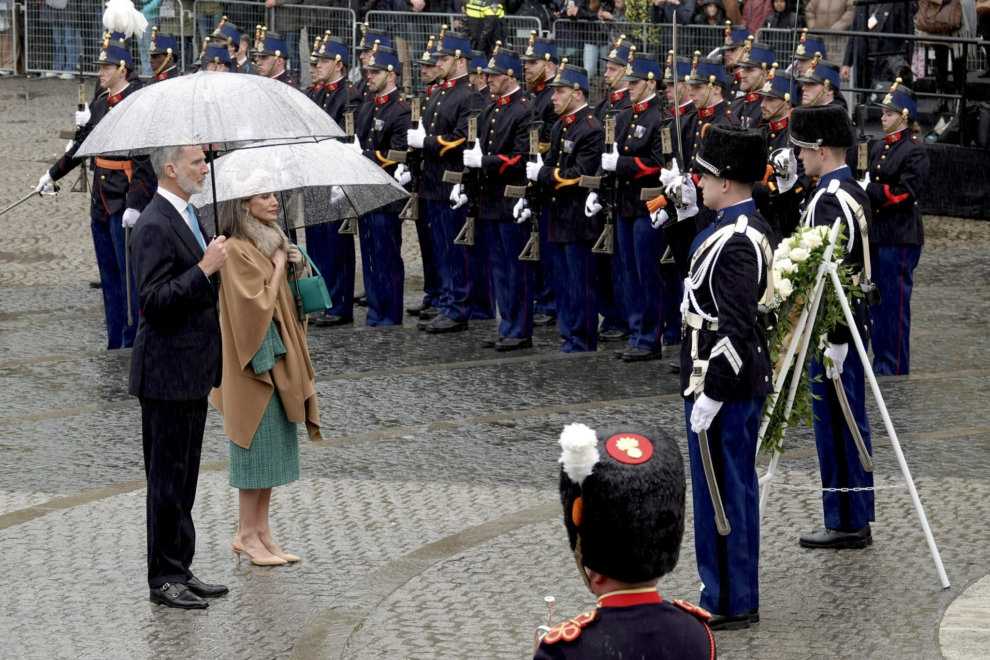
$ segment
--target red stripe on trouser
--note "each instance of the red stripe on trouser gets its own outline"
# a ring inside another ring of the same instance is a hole
[[[902,253],[902,262],[899,274],[899,302],[898,325],[898,337],[896,347],[896,352],[897,356],[895,370],[894,374],[900,374],[899,365],[901,353],[901,349],[903,322],[904,290],[904,275],[906,263],[907,249],[905,247]]]

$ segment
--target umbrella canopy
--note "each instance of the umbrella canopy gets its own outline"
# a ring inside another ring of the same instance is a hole
[[[240,199],[263,193],[298,191],[291,197],[304,200],[304,214],[287,213],[289,227],[296,228],[361,216],[385,205],[407,197],[408,193],[384,170],[349,146],[332,140],[322,142],[264,146],[235,150],[215,161],[216,202]],[[208,224],[213,220],[208,207],[214,200],[214,189],[208,176],[204,191],[193,196],[189,201],[196,207],[204,207],[203,222]]]
[[[277,80],[256,76],[203,71],[193,75],[174,78],[145,87],[121,102],[97,124],[76,153],[77,157],[96,156],[128,156],[146,154],[157,147],[197,144],[223,144],[225,149],[244,146],[262,139],[271,144],[305,141],[314,142],[344,135],[344,131],[316,104],[303,93]]]

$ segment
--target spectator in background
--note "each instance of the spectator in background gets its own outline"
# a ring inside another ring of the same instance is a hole
[[[767,18],[773,11],[772,4],[772,0],[746,0],[742,8],[742,22],[755,34],[765,23]]]
[[[149,55],[151,32],[153,27],[158,26],[159,18],[159,10],[163,0],[147,0],[141,8],[140,11],[148,21],[148,27],[145,31],[138,39],[140,45],[139,50],[140,64],[141,68],[140,73],[141,77],[146,78],[150,78],[152,74]],[[180,58],[177,54],[174,59],[177,63]]]
[[[198,37],[197,44],[202,44],[202,42],[210,36],[222,19],[223,13],[223,7],[221,3],[217,2],[200,2],[195,4],[196,12],[196,23],[198,30]],[[301,0],[292,2],[294,4],[306,4]]]
[[[625,14],[626,6],[626,0],[614,0],[611,4],[607,3],[603,3],[599,9],[598,16],[600,21],[617,23],[628,22]],[[624,32],[624,28],[620,26],[607,26],[607,40],[609,44],[617,43]]]
[[[816,31],[827,30],[850,30],[855,12],[854,0],[808,0],[806,11],[806,23],[808,28]],[[833,61],[838,61],[841,54],[845,52],[847,37],[828,35],[823,35],[827,52]],[[796,27],[804,27],[800,25]]]
[[[657,24],[672,24],[675,12],[677,17],[677,24],[682,25],[690,24],[697,8],[695,0],[652,0],[652,5],[650,8],[650,22]]]
[[[724,26],[726,19],[725,7],[722,0],[699,0],[698,8],[692,19],[692,23],[696,25]]]
[[[15,18],[13,11],[13,0],[0,0],[0,71],[5,70],[13,71],[15,68],[15,57],[16,47],[14,43],[14,37],[13,22]],[[4,75],[1,71],[0,75]]]
[[[890,2],[874,5],[856,5],[851,30],[889,36],[882,38],[853,37],[847,40],[843,63],[840,73],[842,80],[850,80],[852,75],[854,86],[862,88],[873,87],[874,82],[891,81],[903,71],[906,75],[905,85],[910,77],[910,64],[915,42],[899,38],[898,35],[914,34],[913,6],[903,2]],[[838,61],[838,54],[830,54],[833,61]]]
[[[598,23],[600,12],[604,10],[601,0],[567,0],[563,8],[557,14],[558,18],[584,22],[582,25],[569,26],[572,32],[583,44],[583,65],[587,72],[590,79],[597,75],[599,58],[607,55],[610,50],[611,46],[607,39],[607,30]],[[566,42],[560,46],[567,47]]]
[[[805,27],[806,22],[806,18],[804,14],[795,11],[795,4],[794,0],[773,0],[772,6],[773,11],[768,17],[763,27],[774,29],[788,29],[801,28]]]
[[[961,94],[967,75],[967,53],[969,46],[962,44],[928,44],[934,56],[934,62],[936,89],[937,94]],[[971,39],[977,36],[977,18],[975,0],[960,0],[962,19],[959,29],[947,36]],[[948,99],[940,98],[935,108],[935,112],[946,112],[949,108]],[[951,58],[951,84],[949,83],[950,71],[950,56]],[[924,33],[919,30],[920,35]]]
[[[40,13],[40,17],[43,24],[50,25],[53,44],[53,58],[51,64],[52,71],[46,73],[46,77],[53,77],[57,76],[65,80],[73,79],[72,72],[78,68],[81,55],[81,38],[73,16],[74,11],[67,8],[68,0],[44,0]]]
[[[198,45],[194,43],[194,23],[189,18],[185,10],[192,11],[192,2],[188,0],[162,0],[159,9],[159,31],[172,34],[184,50],[185,61],[182,68],[188,67],[190,63],[198,57],[199,51]]]
[[[557,12],[557,5],[556,0],[506,0],[504,7],[507,16],[527,16],[537,18],[541,24],[541,30],[548,30],[552,29],[552,22],[554,14]]]

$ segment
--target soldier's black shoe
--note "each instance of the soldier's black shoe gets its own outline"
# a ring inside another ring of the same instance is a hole
[[[90,288],[98,289],[102,289],[102,284],[101,280],[98,278],[90,281],[89,284]]]
[[[420,316],[421,312],[431,307],[432,306],[426,303],[422,303],[422,304],[410,307],[405,310],[407,314],[417,317]]]
[[[660,349],[652,351],[635,347],[629,347],[621,356],[621,360],[628,362],[647,361],[661,359],[662,355],[662,351]]]
[[[871,529],[868,523],[866,527],[853,531],[844,531],[823,527],[817,528],[811,532],[802,534],[799,541],[800,547],[815,549],[864,549],[873,543]]]
[[[615,357],[621,359],[627,351],[633,347],[627,345],[619,349],[612,350]]]
[[[556,323],[557,318],[555,315],[539,314],[539,313],[534,315],[533,320],[534,325],[539,326],[543,326],[550,325]]]
[[[481,342],[481,346],[485,348],[494,348],[498,342],[504,338],[500,335],[497,336],[492,338],[483,339]]]
[[[151,603],[166,605],[170,607],[182,609],[206,609],[209,605],[205,600],[191,591],[184,584],[176,584],[166,583],[162,587],[151,589],[150,596]]]
[[[456,321],[444,315],[439,315],[425,327],[425,331],[432,334],[437,334],[452,333],[467,330],[469,324],[465,321]]]
[[[532,347],[533,343],[532,338],[512,338],[504,337],[495,344],[494,348],[498,351],[502,352],[522,349]]]
[[[422,319],[432,319],[438,316],[440,312],[439,308],[434,306],[430,306],[420,312],[419,317]]]
[[[751,609],[749,613],[750,623],[753,624],[759,623],[760,619],[759,608],[755,608]]]
[[[354,302],[357,306],[362,307],[368,307],[366,292],[362,292],[360,293],[356,293],[354,297]]]
[[[318,327],[330,327],[353,324],[353,315],[341,316],[327,314],[317,317],[313,322],[313,324]]]
[[[599,332],[599,340],[603,342],[615,342],[627,340],[629,336],[629,334],[616,329],[610,329]]]
[[[709,629],[713,631],[728,630],[735,630],[748,629],[751,624],[751,614],[748,612],[738,615],[722,615],[716,614],[709,620],[708,625]]]

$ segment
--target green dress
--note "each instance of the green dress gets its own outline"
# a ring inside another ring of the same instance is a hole
[[[245,449],[229,441],[229,486],[240,489],[266,489],[290,483],[300,478],[299,450],[296,424],[288,419],[276,387],[270,398],[249,449]],[[286,350],[273,321],[261,346],[251,362],[254,373],[259,374],[271,370],[275,363],[286,355]]]

